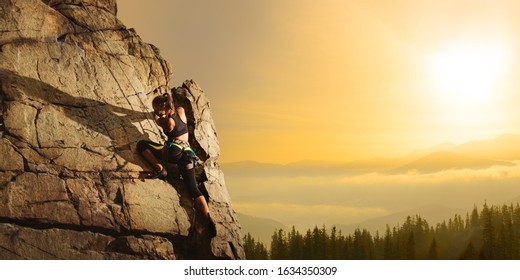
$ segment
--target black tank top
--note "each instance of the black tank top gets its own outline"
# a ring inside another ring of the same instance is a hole
[[[188,133],[188,128],[187,124],[183,122],[179,115],[176,113],[172,115],[169,116],[174,120],[175,124],[173,130],[172,130],[166,134],[168,136],[168,140],[170,141],[174,141],[177,137],[182,135],[186,133]]]

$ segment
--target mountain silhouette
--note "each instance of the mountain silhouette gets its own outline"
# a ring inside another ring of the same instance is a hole
[[[288,230],[287,226],[275,220],[271,219],[261,218],[248,215],[240,213],[236,213],[242,228],[241,230],[243,235],[245,235],[250,232],[252,236],[256,240],[268,245],[270,245],[272,235],[275,230],[279,229]]]
[[[512,134],[505,134],[491,140],[477,141],[473,141],[462,144],[452,149],[451,151],[454,152],[466,155],[471,155],[483,158],[491,159],[496,160],[520,160],[520,135]]]
[[[485,169],[494,166],[513,166],[514,164],[507,162],[474,157],[472,156],[445,151],[440,151],[428,155],[418,159],[402,167],[393,170],[392,173],[406,173],[410,172],[427,173],[433,173],[441,171],[459,169]]]
[[[482,141],[471,141],[458,145],[448,142],[443,143],[433,147],[414,151],[405,156],[393,158],[377,157],[346,162],[312,161],[302,161],[286,164],[276,164],[247,161],[221,164],[228,175],[235,176],[281,176],[285,177],[296,176],[330,176],[337,175],[350,176],[370,173],[395,174],[413,171],[421,173],[431,173],[444,170],[459,169],[483,169],[495,166],[510,166],[515,165],[508,161],[520,160],[520,135],[510,134],[505,134],[494,139]]]

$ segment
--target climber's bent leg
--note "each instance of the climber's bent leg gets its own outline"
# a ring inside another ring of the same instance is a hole
[[[194,199],[194,203],[195,207],[204,217],[208,217],[209,215],[209,208],[206,200],[204,196],[201,193],[201,195],[195,198]]]
[[[137,149],[140,154],[150,163],[155,171],[161,174],[165,172],[165,169],[160,160],[158,160],[162,158],[162,154],[164,146],[154,142],[146,140],[142,140],[137,143]]]
[[[194,205],[197,213],[196,215],[200,218],[197,218],[200,228],[197,230],[199,234],[205,233],[211,238],[216,236],[216,226],[210,215],[209,211],[209,207],[207,201],[198,188],[195,177],[194,163],[193,158],[190,151],[184,151],[182,157],[178,162],[179,169],[183,177],[186,187],[189,191],[190,195],[194,201]]]
[[[194,165],[193,159],[191,156],[191,152],[187,151],[184,151],[181,158],[177,163],[180,171],[185,183],[185,185],[192,199],[196,199],[198,197],[203,195],[198,188],[196,183]]]
[[[209,212],[209,208],[205,198],[202,194],[194,199],[194,203],[198,214],[195,214],[200,218],[197,218],[199,226],[198,233],[201,234],[205,232],[206,235],[211,238],[216,236],[216,226]]]

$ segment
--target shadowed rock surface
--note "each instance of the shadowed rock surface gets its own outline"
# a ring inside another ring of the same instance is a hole
[[[173,166],[169,181],[141,179],[141,174],[149,168],[136,152],[136,142],[143,139],[160,141],[160,132],[152,120],[149,105],[154,96],[170,89],[171,66],[161,57],[157,48],[142,41],[133,29],[127,29],[116,17],[117,8],[115,0],[0,0],[0,255],[0,259],[244,259],[239,225],[218,163],[219,147],[207,97],[195,82],[189,81],[173,90],[177,103],[186,108],[193,146],[203,164],[196,169],[199,187],[206,196],[217,227],[217,237],[211,239],[193,234],[191,230],[194,214],[191,200]]]

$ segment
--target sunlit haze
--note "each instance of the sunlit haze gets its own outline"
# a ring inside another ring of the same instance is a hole
[[[262,0],[246,1],[154,1],[153,5],[145,1],[127,0],[118,2],[120,17],[127,26],[135,28],[144,40],[156,45],[174,68],[173,84],[177,86],[187,79],[195,79],[209,95],[222,149],[221,162],[233,162],[247,160],[277,163],[285,163],[303,160],[339,161],[384,156],[401,156],[413,150],[432,146],[448,141],[459,143],[472,140],[489,139],[505,133],[518,133],[520,116],[516,104],[520,104],[518,79],[519,75],[518,42],[520,11],[517,1],[417,1],[407,0],[385,1],[294,1]]]
[[[459,108],[480,106],[489,101],[500,89],[498,88],[500,81],[504,74],[508,56],[507,46],[485,46],[486,42],[478,43],[455,44],[448,46],[441,50],[432,58],[433,73],[436,89],[442,96],[444,102],[452,104]]]
[[[145,41],[155,44],[174,69],[173,85],[180,86],[185,79],[194,79],[209,94],[221,149],[220,161],[235,210],[241,214],[275,220],[270,226],[261,226],[255,218],[240,217],[244,232],[256,233],[261,241],[270,242],[270,231],[281,224],[305,230],[316,225],[337,225],[347,233],[357,227],[385,231],[385,225],[400,225],[407,215],[420,214],[433,224],[471,210],[474,205],[510,203],[519,202],[520,126],[520,0],[483,1],[463,0],[345,0],[225,0],[221,1],[185,0],[160,0],[154,1],[119,0],[119,16],[127,26],[135,28]]]

